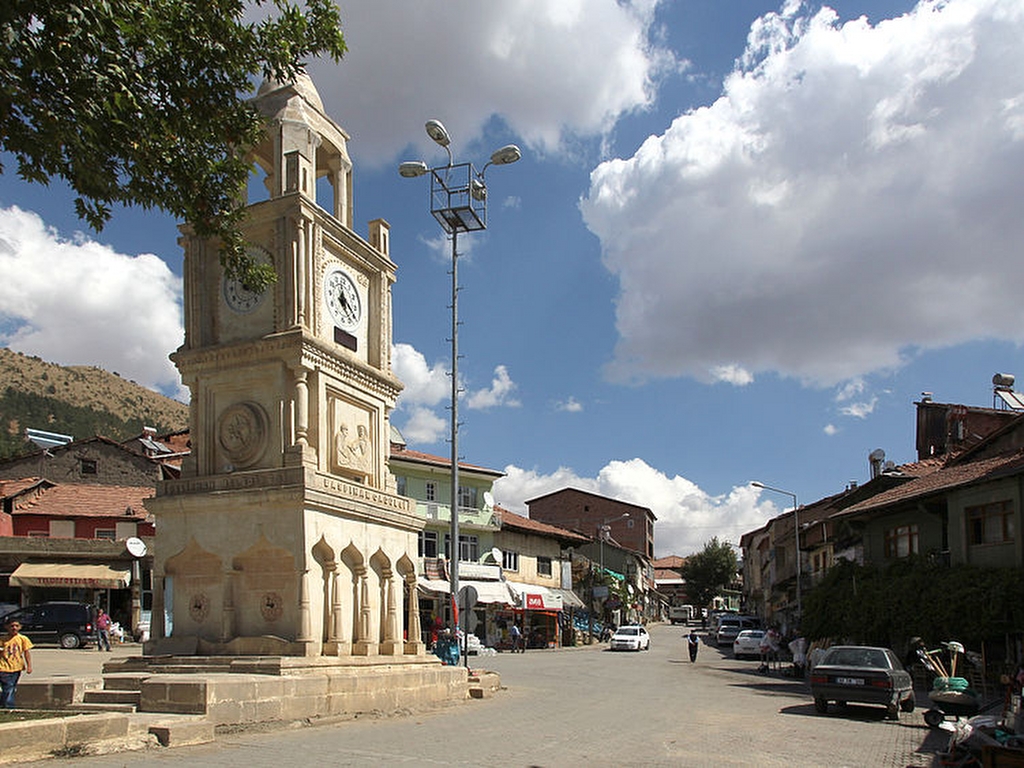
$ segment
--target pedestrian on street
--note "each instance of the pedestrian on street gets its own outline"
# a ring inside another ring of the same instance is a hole
[[[97,636],[97,650],[101,651],[105,650],[109,652],[111,650],[110,637],[111,620],[108,614],[104,610],[100,609],[96,620]]]
[[[798,634],[798,636],[788,644],[788,646],[793,658],[794,676],[800,678],[804,678],[807,656],[807,641],[802,635]]]
[[[522,640],[522,633],[517,623],[513,622],[510,632],[512,647],[511,653],[524,652]]]
[[[695,663],[698,653],[700,640],[695,630],[692,630],[688,637],[688,647],[690,662]]]
[[[0,706],[11,709],[15,708],[15,692],[22,670],[27,674],[32,674],[31,650],[33,645],[29,638],[20,634],[21,624],[17,621],[12,619],[6,622],[5,628],[7,633],[0,651]]]

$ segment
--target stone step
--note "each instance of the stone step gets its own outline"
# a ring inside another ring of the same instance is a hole
[[[136,708],[141,704],[141,692],[137,690],[133,691],[129,690],[115,690],[103,690],[89,691],[84,694],[83,701],[84,704],[128,704]]]
[[[65,708],[70,711],[82,712],[86,713],[97,712],[135,713],[137,709],[136,705],[128,703],[115,703],[95,702],[89,703],[83,702],[70,705]]]
[[[103,690],[130,691],[139,691],[144,680],[151,676],[149,673],[134,672],[135,673],[127,673],[105,674],[103,677]]]

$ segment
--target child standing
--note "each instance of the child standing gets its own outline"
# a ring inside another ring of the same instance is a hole
[[[22,670],[27,674],[32,674],[32,667],[30,651],[33,645],[29,638],[20,634],[21,624],[14,619],[7,621],[5,627],[7,634],[0,649],[0,706],[7,708],[15,708],[15,692]]]

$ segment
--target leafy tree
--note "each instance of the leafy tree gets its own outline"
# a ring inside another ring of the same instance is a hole
[[[679,571],[685,580],[689,597],[698,607],[704,607],[710,604],[715,596],[726,586],[735,581],[738,566],[736,554],[731,544],[727,542],[720,542],[716,537],[705,544],[703,551],[688,557]]]
[[[264,289],[274,273],[247,260],[239,228],[242,212],[238,203],[251,169],[244,152],[260,135],[262,120],[246,98],[258,77],[291,80],[307,58],[326,55],[337,62],[346,49],[334,0],[255,0],[256,6],[273,6],[277,13],[256,22],[244,18],[251,4],[240,0],[6,0],[0,7],[0,149],[14,154],[21,178],[46,185],[54,176],[65,180],[76,193],[76,213],[98,232],[110,218],[113,203],[162,209],[190,223],[200,236],[220,238],[222,263],[233,274],[242,276],[254,288]]]

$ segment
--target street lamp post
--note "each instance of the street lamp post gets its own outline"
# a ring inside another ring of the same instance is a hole
[[[760,482],[754,481],[750,485],[765,490],[770,491],[791,497],[793,501],[794,529],[796,550],[796,588],[797,610],[797,625],[802,618],[802,599],[801,580],[802,562],[799,535],[800,531],[799,522],[798,503],[796,494],[792,492],[767,485]]]
[[[604,566],[604,542],[606,537],[610,531],[610,527],[609,523],[621,519],[627,518],[631,515],[627,512],[615,517],[604,520],[598,527],[600,559],[600,570],[603,580],[605,571]],[[591,594],[590,617],[590,638],[587,638],[592,641],[593,627],[593,573],[591,576]],[[605,617],[602,611],[602,619]]]
[[[429,173],[431,177],[430,190],[431,213],[451,239],[451,378],[450,427],[451,461],[450,540],[449,561],[451,566],[450,581],[450,594],[453,616],[458,607],[460,547],[459,543],[458,400],[458,325],[458,233],[486,230],[486,209],[487,191],[484,174],[490,165],[504,165],[516,162],[522,157],[517,145],[507,145],[495,151],[481,170],[477,172],[472,163],[455,163],[450,146],[451,138],[441,122],[432,118],[425,123],[427,135],[447,152],[448,163],[431,168],[423,161],[409,161],[399,164],[399,174],[406,178],[415,178]]]

